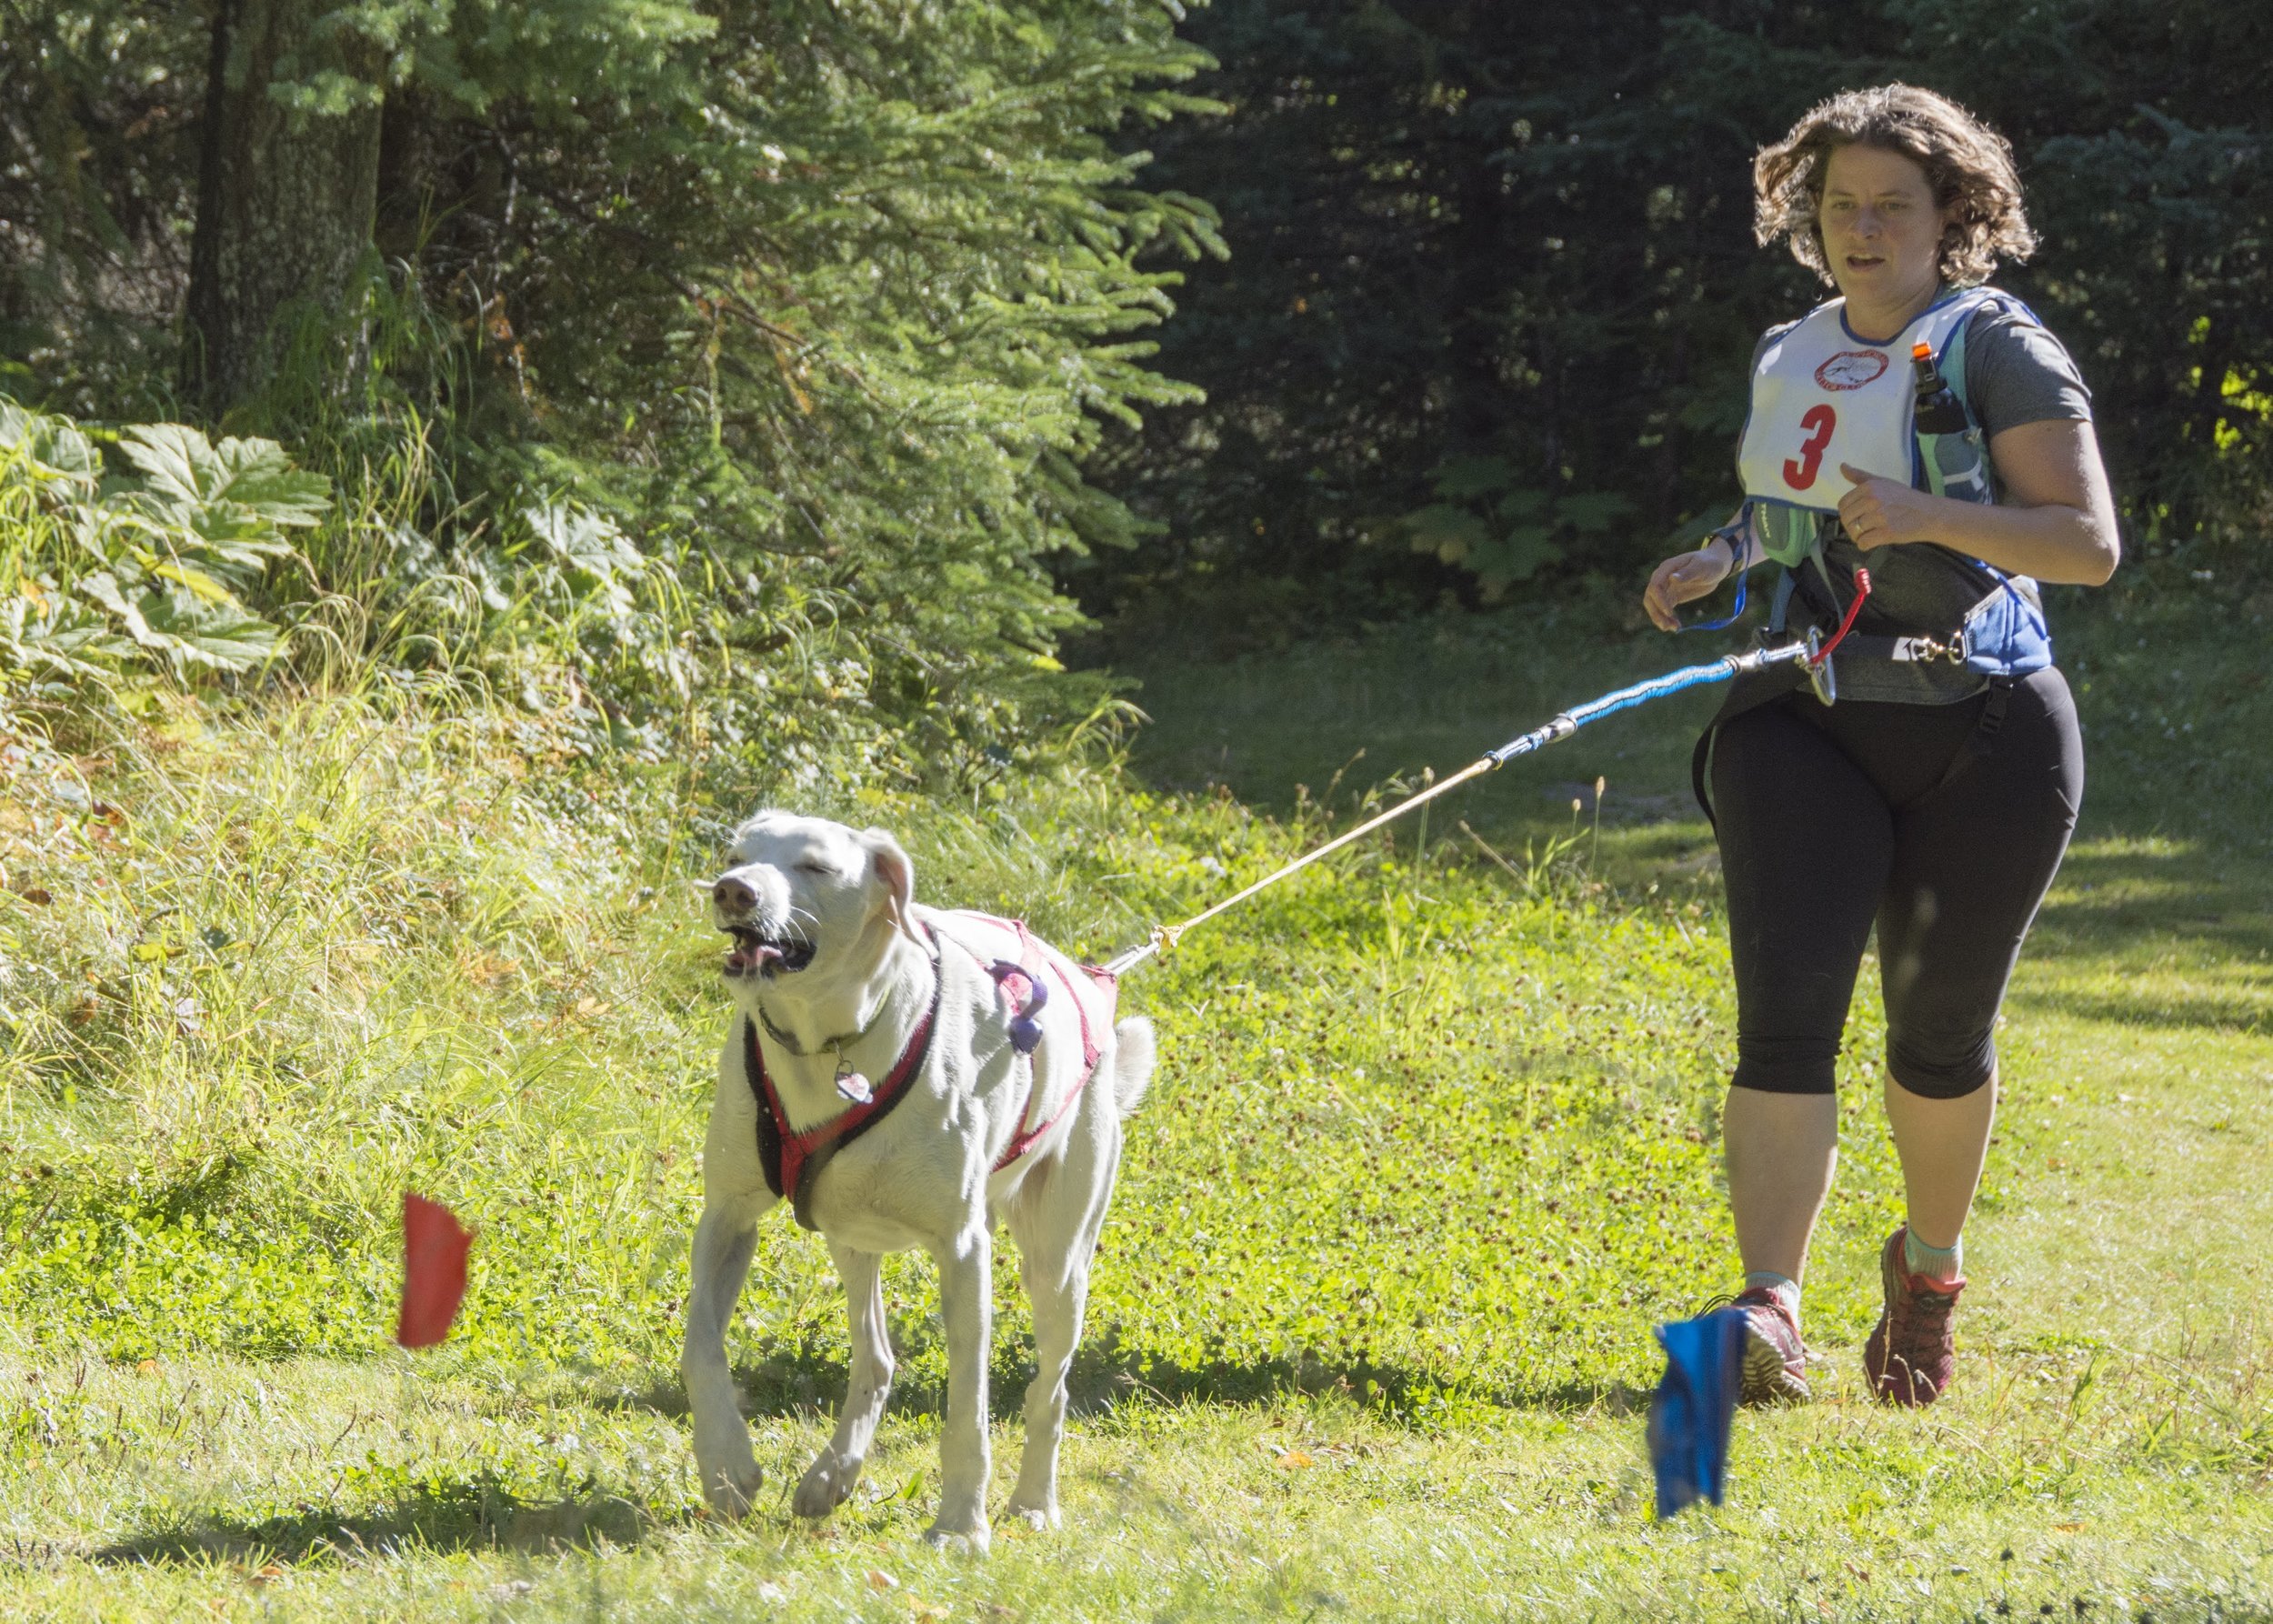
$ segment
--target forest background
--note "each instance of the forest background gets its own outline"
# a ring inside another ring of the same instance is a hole
[[[253,629],[322,618],[326,638],[402,667],[544,665],[633,729],[700,708],[739,737],[753,680],[808,770],[856,757],[906,781],[969,776],[1098,706],[1105,685],[1057,677],[1061,641],[1086,621],[1241,643],[1417,613],[1615,592],[1722,513],[1752,337],[1818,294],[1807,272],[1751,241],[1748,156],[1828,89],[1905,76],[1959,96],[2015,142],[2044,251],[2001,277],[2067,340],[2090,381],[2133,554],[2231,574],[2260,571],[2273,395],[2273,168],[2257,76],[2273,55],[2273,22],[2256,7],[2123,3],[1616,5],[1537,14],[1489,5],[882,5],[246,0],[192,8],[7,0],[0,29],[0,386],[26,407],[114,426],[168,418],[280,441],[343,498],[292,529],[295,565],[141,582],[115,547],[35,560],[7,622],[17,663],[114,657],[210,669],[315,645]]]

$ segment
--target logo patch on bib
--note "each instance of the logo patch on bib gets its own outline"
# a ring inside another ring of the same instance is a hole
[[[1817,368],[1814,376],[1817,384],[1827,390],[1845,391],[1864,387],[1884,375],[1890,363],[1888,356],[1880,350],[1865,349],[1841,351],[1831,356]]]

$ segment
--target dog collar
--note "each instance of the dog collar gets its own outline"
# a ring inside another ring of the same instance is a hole
[[[812,1048],[800,1047],[794,1036],[772,1021],[761,1005],[758,1009],[758,1020],[766,1033],[784,1051],[796,1058],[808,1058],[824,1050],[835,1051],[841,1060],[843,1048],[866,1038],[882,1021],[888,1009],[888,998],[879,1008],[867,1025],[854,1032],[823,1039]]]
[[[867,1024],[854,1032],[826,1038],[811,1048],[800,1047],[795,1037],[771,1020],[760,1002],[756,1015],[765,1030],[785,1052],[796,1058],[809,1058],[825,1050],[834,1053],[836,1062],[832,1081],[842,1098],[856,1105],[867,1105],[874,1096],[870,1081],[849,1065],[843,1053],[846,1046],[857,1044],[874,1032],[888,1012],[891,1002],[887,995]],[[936,957],[933,965],[936,975]]]

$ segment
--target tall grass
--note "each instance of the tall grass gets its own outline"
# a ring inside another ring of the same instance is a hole
[[[360,685],[216,707],[164,685],[125,686],[46,734],[21,724],[0,755],[0,857],[14,893],[0,901],[0,1121],[11,1250],[0,1271],[17,1300],[75,1301],[72,1330],[117,1352],[206,1345],[250,1350],[365,1351],[384,1331],[388,1236],[402,1188],[413,1185],[453,1200],[489,1224],[506,1288],[489,1340],[529,1357],[660,1348],[694,1188],[690,1169],[721,1019],[688,879],[707,871],[723,829],[762,799],[741,753],[716,751],[659,760],[594,742],[588,714],[486,703],[459,682],[406,680],[365,666]],[[1021,820],[1043,800],[982,812],[931,809],[871,787],[827,803],[854,817],[916,821],[937,836],[926,866],[1043,909],[1070,887]],[[1108,777],[1068,757],[1049,775],[1048,815],[1121,819]],[[576,1278],[523,1272],[506,1258],[574,1254]],[[648,1305],[634,1319],[591,1314],[584,1292]]]

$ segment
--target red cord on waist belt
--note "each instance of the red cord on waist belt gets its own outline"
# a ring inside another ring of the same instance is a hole
[[[1857,568],[1855,572],[1856,595],[1836,632],[1812,657],[1810,664],[1817,666],[1822,665],[1851,630],[1862,606],[1871,591],[1869,574],[1867,569]]]

